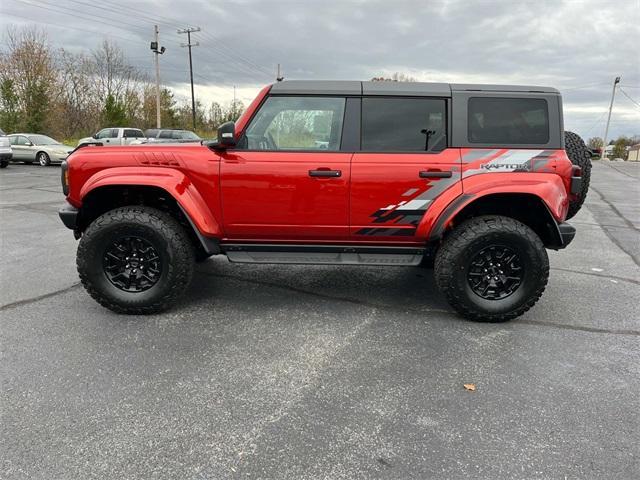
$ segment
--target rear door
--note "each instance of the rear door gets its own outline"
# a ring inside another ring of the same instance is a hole
[[[447,148],[447,104],[444,98],[374,97],[363,97],[362,102],[361,141],[361,152],[355,154],[352,161],[351,182],[351,237],[359,241],[386,242],[418,242],[417,227],[434,200],[443,193],[455,195],[462,193],[459,149]]]
[[[26,136],[22,135],[17,135],[10,137],[11,141],[14,161],[30,162],[35,161],[36,152],[32,146],[30,140]]]
[[[351,153],[341,151],[341,146],[346,98],[339,96],[276,96],[267,98],[249,124],[237,147],[221,154],[221,183],[224,229],[229,239],[240,240],[340,241],[349,237],[348,217],[349,187]]]

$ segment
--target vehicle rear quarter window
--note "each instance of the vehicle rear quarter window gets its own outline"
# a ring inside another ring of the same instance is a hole
[[[158,138],[165,139],[170,139],[174,138],[173,136],[173,132],[168,130],[166,131],[160,131]]]
[[[140,138],[144,136],[142,131],[137,129],[125,129],[122,135],[126,138]]]
[[[278,96],[268,98],[254,117],[246,131],[245,137],[240,147],[250,150],[274,150],[278,151],[299,150],[338,151],[340,147],[346,98],[342,97],[292,97]]]
[[[547,101],[544,99],[522,98],[471,97],[468,102],[468,139],[469,143],[494,144],[545,144],[549,142],[549,117]]]
[[[446,148],[446,130],[445,101],[441,99],[409,98],[363,98],[362,105],[362,151],[440,151]]]

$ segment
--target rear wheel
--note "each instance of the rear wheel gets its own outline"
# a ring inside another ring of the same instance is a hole
[[[574,165],[579,166],[582,171],[582,185],[581,190],[574,199],[570,201],[567,219],[572,218],[580,209],[586,198],[590,182],[591,164],[591,155],[589,150],[580,136],[572,132],[565,131],[565,149],[568,157]]]
[[[149,314],[165,310],[175,303],[187,288],[192,278],[194,266],[194,251],[188,236],[183,227],[169,214],[149,207],[129,206],[110,211],[97,218],[85,231],[78,246],[77,267],[82,283],[90,295],[102,305],[118,313],[137,314]]]
[[[472,320],[488,322],[500,322],[513,319],[527,311],[538,301],[547,284],[549,269],[547,253],[538,235],[527,226],[511,218],[499,216],[481,216],[466,221],[453,230],[437,253],[434,272],[437,285],[453,308],[465,317]]]
[[[49,166],[51,162],[50,159],[49,155],[45,152],[39,152],[37,155],[37,159],[40,165],[43,166]]]
[[[1,160],[3,161],[0,161],[0,168],[5,168],[9,165],[9,161],[5,160]]]

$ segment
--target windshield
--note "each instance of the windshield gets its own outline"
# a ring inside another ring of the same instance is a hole
[[[35,145],[55,145],[59,144],[59,142],[47,136],[43,135],[32,135],[28,137],[31,142]]]

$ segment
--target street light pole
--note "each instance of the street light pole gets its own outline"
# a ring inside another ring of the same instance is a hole
[[[617,76],[614,81],[612,95],[608,115],[605,131],[603,139],[603,145],[601,155],[601,160],[604,160],[605,156],[607,138],[610,122],[615,95],[616,90],[616,86],[620,83],[621,77]]]
[[[161,53],[158,49],[159,41],[159,30],[158,25],[154,25],[154,41],[152,44],[152,49],[155,55],[155,62],[156,84],[156,126],[159,130],[161,127],[161,113],[160,90],[160,79],[159,60],[159,56]],[[162,53],[164,52],[164,46],[162,49]]]
[[[201,29],[198,27],[192,28],[192,27],[181,30],[176,31],[180,34],[187,34],[187,38],[188,40],[187,44],[181,44],[181,47],[188,47],[189,60],[190,74],[191,92],[192,106],[192,116],[193,130],[197,129],[196,128],[196,118],[195,103],[194,88],[193,75],[192,52],[192,47],[199,46],[198,42],[191,44],[191,33],[200,31]]]

